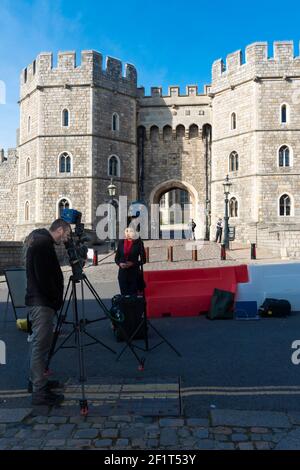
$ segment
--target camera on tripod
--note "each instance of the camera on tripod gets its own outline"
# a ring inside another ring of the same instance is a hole
[[[68,241],[64,243],[68,254],[69,260],[75,280],[80,280],[82,276],[84,266],[87,258],[88,248],[85,243],[89,241],[89,237],[87,235],[84,231],[84,225],[81,221],[82,213],[74,209],[67,209],[69,208],[63,210],[61,217],[62,219],[70,224],[75,224],[75,229],[71,233],[70,237]]]

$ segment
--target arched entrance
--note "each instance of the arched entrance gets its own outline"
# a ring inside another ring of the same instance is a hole
[[[187,226],[190,219],[193,218],[197,225],[196,232],[196,237],[199,236],[199,227],[200,229],[199,215],[197,210],[198,204],[198,194],[194,187],[188,183],[182,181],[172,180],[168,180],[156,186],[152,191],[149,198],[149,203],[159,205],[160,238],[180,238],[186,235]]]

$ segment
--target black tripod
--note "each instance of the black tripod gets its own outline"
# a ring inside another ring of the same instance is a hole
[[[117,353],[108,346],[92,335],[86,330],[86,326],[93,323],[104,320],[108,318],[115,321],[120,321],[120,319],[112,318],[111,314],[84,273],[83,272],[79,275],[71,275],[69,281],[64,298],[62,307],[59,313],[51,347],[46,365],[46,371],[48,371],[52,357],[57,353],[59,349],[66,348],[77,348],[78,352],[79,369],[82,397],[79,403],[82,416],[88,414],[88,405],[85,392],[85,383],[87,379],[86,374],[84,358],[84,347],[96,344],[99,344],[115,354]],[[85,318],[85,310],[84,285],[86,285],[102,310],[106,315],[91,321]],[[70,324],[73,328],[72,330],[58,347],[56,347],[59,335],[63,324]],[[139,370],[141,367],[142,361],[138,356],[125,331],[124,334],[127,344],[137,360],[139,364]],[[82,305],[81,316],[79,312],[78,306],[77,285],[80,284]],[[70,303],[72,303],[73,317],[73,321],[66,321],[67,315],[69,309]],[[74,334],[75,345],[67,346],[66,343]],[[93,341],[85,344],[83,340],[83,334]]]
[[[139,239],[139,274],[141,282],[143,300],[144,306],[144,310],[142,315],[142,319],[138,326],[129,338],[128,337],[127,343],[117,357],[117,362],[128,347],[131,346],[145,352],[148,352],[153,350],[165,342],[180,358],[181,355],[175,348],[153,325],[150,321],[147,316],[147,304],[145,294],[145,289],[144,274],[143,265],[145,262],[145,257],[144,248],[141,239]],[[160,342],[151,347],[149,347],[148,331],[150,327],[161,339]],[[135,337],[141,330],[144,330],[144,334],[145,348],[131,344]],[[142,362],[139,368],[140,370],[144,369],[145,358],[142,358]]]

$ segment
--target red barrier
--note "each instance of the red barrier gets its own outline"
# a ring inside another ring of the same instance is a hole
[[[144,275],[146,286],[145,292],[147,301],[147,313],[150,318],[166,316],[196,316],[209,310],[212,295],[215,288],[236,292],[237,284],[248,282],[248,274],[247,265],[241,265],[239,266],[233,266],[209,268],[155,271],[145,271]]]

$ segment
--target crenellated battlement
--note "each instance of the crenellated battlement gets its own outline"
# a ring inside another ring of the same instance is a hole
[[[243,54],[241,50],[236,51],[228,55],[225,62],[221,59],[216,60],[212,66],[212,91],[215,92],[226,85],[232,86],[236,85],[240,81],[258,77],[276,77],[291,76],[295,75],[300,76],[300,57],[295,55],[294,45],[293,41],[275,41],[273,44],[273,57],[268,56],[268,42],[256,42],[246,47],[245,54],[245,61],[243,61]]]
[[[135,66],[125,63],[123,74],[123,64],[120,60],[107,56],[104,69],[103,66],[103,56],[98,52],[91,50],[85,50],[81,52],[81,63],[77,64],[75,51],[71,51],[59,52],[57,56],[57,65],[53,67],[53,53],[49,52],[42,52],[38,56],[32,63],[22,70],[21,77],[21,97],[29,93],[37,87],[41,87],[57,85],[75,85],[90,84],[107,86],[115,89],[119,89],[124,92],[136,93],[137,77]]]
[[[168,86],[168,95],[163,95],[162,87],[151,87],[151,91],[150,95],[145,95],[145,88],[143,87],[138,88],[138,94],[139,98],[161,98],[180,97],[184,97],[184,98],[188,97],[203,96],[208,94],[210,85],[204,85],[204,93],[198,93],[198,85],[187,85],[184,94],[181,94],[180,86]]]

